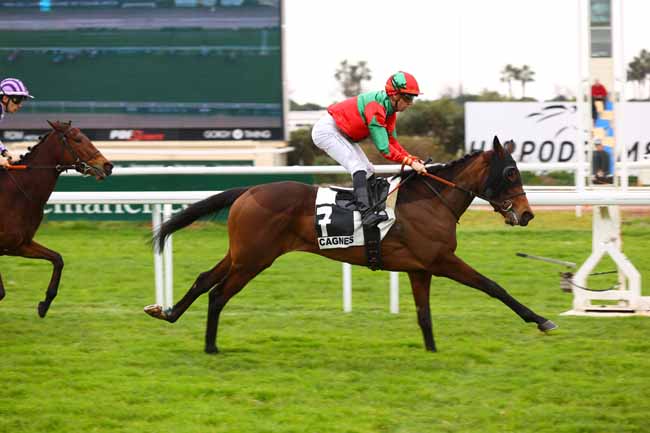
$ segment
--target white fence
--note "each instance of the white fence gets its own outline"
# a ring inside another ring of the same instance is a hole
[[[272,166],[268,167],[224,166],[213,167],[195,166],[176,166],[116,167],[113,172],[114,176],[125,175],[147,175],[160,174],[167,175],[180,174],[193,175],[216,174],[343,174],[347,173],[344,168],[337,165],[330,166]],[[566,162],[567,163],[521,163],[516,166],[523,172],[575,171],[580,169],[579,164]],[[398,174],[400,165],[374,165],[375,171],[382,174]],[[650,168],[650,160],[627,163],[628,168]],[[584,164],[581,170],[588,171],[589,164]],[[68,172],[63,175],[80,175],[76,172]],[[617,168],[622,164],[617,163]]]
[[[54,192],[47,204],[153,204],[152,221],[154,230],[163,221],[171,217],[171,204],[190,204],[215,194],[220,191],[196,191],[153,192]],[[606,205],[650,205],[650,189],[642,188],[631,188],[625,191],[606,187],[579,192],[565,189],[541,190],[528,188],[527,198],[532,205],[556,205],[560,206],[589,205],[601,206]],[[172,240],[169,236],[163,256],[154,252],[156,302],[167,307],[173,305],[173,275]],[[352,293],[351,266],[343,263],[343,309],[347,312],[352,310]],[[398,273],[390,273],[390,312],[395,313],[399,312],[398,295]],[[485,202],[476,198],[472,206],[489,205]]]

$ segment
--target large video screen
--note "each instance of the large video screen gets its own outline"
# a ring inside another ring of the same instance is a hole
[[[50,0],[0,1],[0,78],[13,77],[22,79],[36,99],[25,102],[22,112],[6,117],[0,124],[2,141],[28,140],[48,129],[47,120],[71,120],[94,140],[230,140],[235,139],[280,140],[284,139],[281,34],[281,0]]]

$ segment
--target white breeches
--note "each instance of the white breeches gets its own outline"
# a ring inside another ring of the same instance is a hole
[[[374,168],[358,144],[349,141],[339,130],[334,120],[331,115],[328,113],[314,125],[312,132],[312,139],[316,146],[324,151],[348,171],[351,175],[360,170],[366,171],[366,176],[369,177],[374,173]]]

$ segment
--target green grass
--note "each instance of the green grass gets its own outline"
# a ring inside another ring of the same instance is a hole
[[[178,323],[172,325],[147,317],[141,307],[153,302],[153,262],[147,242],[149,227],[132,223],[49,222],[42,227],[36,240],[60,252],[67,261],[59,294],[45,320],[36,316],[36,303],[42,299],[51,269],[47,262],[2,257],[2,273],[8,295],[0,304],[0,432],[378,432],[508,432],[563,433],[646,432],[649,411],[650,323],[649,317],[605,318],[559,316],[571,307],[571,296],[559,290],[558,266],[514,257],[517,251],[579,262],[586,260],[591,247],[590,217],[576,219],[572,212],[540,212],[529,228],[507,228],[493,212],[469,212],[459,226],[459,255],[505,288],[526,305],[560,324],[560,329],[547,336],[521,321],[505,306],[479,292],[447,280],[433,279],[431,302],[438,354],[425,353],[406,277],[401,275],[400,315],[388,314],[388,274],[353,268],[353,313],[341,313],[341,264],[315,256],[296,253],[284,256],[232,300],[222,315],[219,342],[221,353],[213,357],[202,353],[207,297],[201,297]],[[176,300],[185,292],[198,273],[211,267],[224,254],[227,242],[223,225],[202,224],[182,231],[174,237]],[[624,226],[624,251],[642,273],[645,282],[650,281],[650,218],[626,216]],[[612,283],[605,277],[593,277],[593,285]],[[611,270],[611,263],[603,263],[598,270]]]

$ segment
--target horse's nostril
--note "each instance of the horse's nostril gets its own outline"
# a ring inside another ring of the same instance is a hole
[[[109,175],[112,173],[113,165],[110,163],[105,163],[103,167],[104,168],[104,172],[108,175]]]
[[[534,215],[530,212],[524,212],[521,218],[521,224],[522,226],[526,226],[534,217]]]

